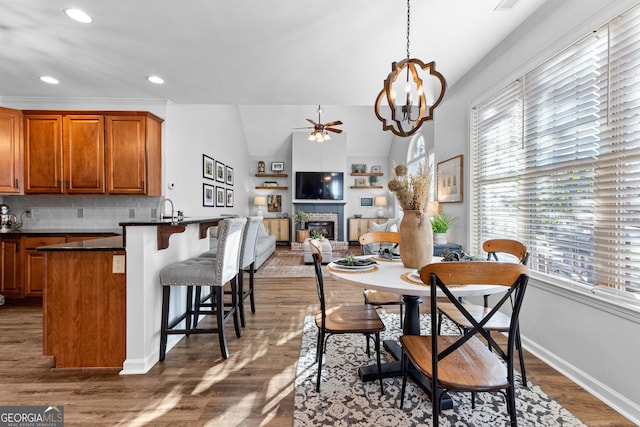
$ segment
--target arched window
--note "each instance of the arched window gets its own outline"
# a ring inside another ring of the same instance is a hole
[[[434,154],[433,149],[429,152],[426,146],[423,134],[418,131],[412,138],[408,146],[406,164],[410,174],[416,173],[420,165],[428,162],[432,175],[430,194],[429,200],[434,200],[435,196],[435,181]]]

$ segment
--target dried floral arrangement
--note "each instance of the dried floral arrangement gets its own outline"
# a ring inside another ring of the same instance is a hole
[[[421,164],[415,174],[408,174],[407,166],[403,164],[397,164],[392,170],[392,178],[388,183],[388,187],[396,196],[401,206],[404,211],[411,210],[427,211],[432,178],[431,170],[428,165]]]

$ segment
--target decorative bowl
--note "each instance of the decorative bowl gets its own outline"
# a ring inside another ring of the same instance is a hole
[[[362,214],[354,214],[354,217],[357,218],[361,218],[362,216]]]

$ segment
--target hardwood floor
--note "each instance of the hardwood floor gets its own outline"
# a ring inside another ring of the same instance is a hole
[[[292,426],[293,384],[300,344],[303,316],[315,314],[318,305],[314,279],[260,279],[256,281],[257,311],[253,316],[249,311],[242,339],[236,339],[232,324],[227,324],[230,357],[226,361],[221,358],[217,337],[213,335],[196,335],[183,340],[167,354],[166,362],[156,364],[147,375],[119,376],[117,370],[52,369],[52,359],[42,355],[42,307],[0,306],[0,405],[64,405],[65,426],[136,425],[155,426]],[[526,357],[528,378],[589,426],[633,426],[633,424],[528,353]],[[328,278],[326,282],[328,300],[344,303],[362,303],[362,290],[352,286],[339,283]]]

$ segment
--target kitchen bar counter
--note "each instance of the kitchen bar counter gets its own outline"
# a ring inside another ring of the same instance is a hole
[[[122,251],[125,249],[123,241],[123,236],[113,236],[111,237],[99,238],[95,239],[70,242],[38,247],[37,250],[42,251],[115,251],[119,250]]]
[[[6,236],[9,237],[32,236],[66,235],[122,235],[122,229],[88,229],[66,228],[59,228],[57,229],[24,229],[3,231],[0,233],[0,237]]]

